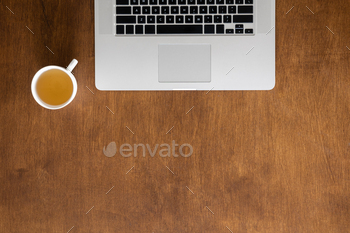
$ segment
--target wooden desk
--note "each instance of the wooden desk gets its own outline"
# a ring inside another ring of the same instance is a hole
[[[349,68],[350,60],[349,1],[311,1],[300,3],[292,1],[277,1],[276,42],[276,87],[272,91],[196,92],[99,92],[94,85],[94,31],[93,1],[79,1],[39,0],[25,1],[3,0],[0,6],[1,18],[0,22],[1,36],[0,70],[1,78],[0,149],[0,232],[156,232],[274,232],[350,232],[350,204],[350,89]],[[78,93],[73,102],[63,110],[51,111],[40,107],[31,96],[30,86],[33,75],[42,67],[51,64],[67,66],[74,57],[80,62],[74,71],[78,84]],[[124,158],[120,154],[110,158],[103,155],[103,147],[114,140],[118,146],[124,143],[147,143],[152,146],[173,141],[179,144],[188,143],[194,147],[193,155],[188,158],[178,157],[143,156]]]

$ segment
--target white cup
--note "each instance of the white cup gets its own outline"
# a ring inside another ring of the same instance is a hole
[[[39,70],[35,75],[32,80],[31,87],[31,91],[34,98],[38,104],[45,108],[53,110],[60,109],[66,106],[75,98],[77,91],[77,83],[72,71],[77,64],[79,62],[75,59],[73,59],[66,69],[65,68],[57,66],[47,66]],[[40,98],[37,93],[36,89],[36,85],[39,78],[46,71],[54,69],[60,70],[66,73],[70,78],[73,84],[73,91],[71,96],[68,101],[62,104],[58,105],[51,105],[46,103],[42,100]]]

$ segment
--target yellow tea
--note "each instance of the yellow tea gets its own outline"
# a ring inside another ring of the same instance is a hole
[[[69,76],[65,72],[58,69],[51,69],[41,74],[37,82],[36,86],[36,90],[38,95],[41,100],[48,104],[53,105],[59,105],[64,103],[69,100],[72,95],[73,91],[73,84]]]

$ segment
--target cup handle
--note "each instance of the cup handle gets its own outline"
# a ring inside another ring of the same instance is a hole
[[[74,58],[68,66],[67,69],[69,72],[73,72],[72,71],[78,63],[79,62],[75,59]]]

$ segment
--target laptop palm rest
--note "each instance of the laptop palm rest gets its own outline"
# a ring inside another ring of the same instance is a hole
[[[158,44],[158,82],[171,82],[175,83],[182,82],[211,82],[211,44]]]

